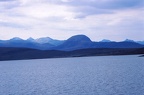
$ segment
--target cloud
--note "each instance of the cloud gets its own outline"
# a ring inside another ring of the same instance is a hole
[[[22,7],[18,10],[22,13],[21,14],[27,15],[25,16],[30,16],[38,18],[42,18],[53,17],[69,17],[73,15],[73,13],[66,10],[68,9],[64,6],[62,6],[51,4],[37,4],[30,6],[26,7]]]
[[[13,23],[8,23],[10,22],[6,23],[8,22],[0,22],[0,26],[8,27],[17,28],[25,29],[25,27],[19,24]]]
[[[11,1],[9,2],[14,1],[16,0],[0,0],[0,2],[8,2]]]
[[[83,15],[83,17],[91,15],[100,14],[107,14],[112,13],[117,10],[123,10],[135,8],[142,8],[144,5],[144,1],[142,0],[78,0],[80,1],[74,0],[69,0],[69,2],[64,3],[66,4],[73,7],[73,11],[74,11],[80,14],[81,15]]]
[[[0,3],[0,12],[3,12],[8,10],[19,6],[18,2],[15,0],[1,0]]]
[[[131,7],[140,6],[141,4],[141,8],[143,3],[144,5],[144,1],[142,0],[88,0],[90,1],[86,0],[79,0],[79,2],[76,0],[69,0],[69,2],[66,2],[66,4],[74,6],[90,6],[98,8],[108,9],[112,9],[115,8],[113,9],[120,8],[127,8]]]
[[[19,36],[23,38],[34,37],[48,36],[60,39],[64,39],[76,34],[85,34],[92,38],[94,40],[99,40],[105,38],[111,39],[114,40],[121,40],[125,38],[138,39],[143,39],[140,35],[139,37],[135,36],[137,34],[142,34],[144,29],[143,27],[144,25],[144,13],[143,0],[78,0],[80,1],[74,0],[1,0],[0,3],[0,27],[1,33],[0,37],[5,38],[9,38],[15,36]]]

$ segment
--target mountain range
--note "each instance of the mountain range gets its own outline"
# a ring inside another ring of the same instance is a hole
[[[127,39],[124,41],[118,42],[112,41],[105,39],[104,39],[101,41],[97,42],[91,41],[91,39],[84,35],[76,35],[74,36],[73,36],[66,40],[59,40],[53,39],[49,37],[39,38],[37,39],[29,38],[26,40],[20,39],[22,38],[17,37],[7,40],[0,40],[0,47],[12,47],[23,48],[27,48],[43,50],[59,50],[68,51],[80,49],[95,48],[140,48],[144,47],[144,41],[135,41]]]
[[[10,60],[14,60],[33,59],[54,58],[73,57],[92,56],[96,56],[115,55],[123,55],[140,54],[144,54],[144,45],[128,39],[124,41],[118,42],[107,40],[105,39],[101,41],[97,42],[91,41],[91,39],[84,35],[75,35],[66,40],[56,40],[48,37],[42,38],[37,39],[29,38],[26,40],[16,37],[9,40],[0,40],[0,61]]]

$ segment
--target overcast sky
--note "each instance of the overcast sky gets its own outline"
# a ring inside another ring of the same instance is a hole
[[[36,38],[43,37],[49,37],[62,40],[68,38],[73,35],[82,34],[86,35],[92,39],[94,41],[98,41],[104,39],[108,39],[118,41],[126,39],[140,40],[144,40],[144,0],[0,0],[0,39],[8,39],[14,37],[20,37],[24,39],[26,39],[30,37]]]

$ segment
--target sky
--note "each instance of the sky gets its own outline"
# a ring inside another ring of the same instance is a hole
[[[45,37],[50,37],[56,39],[62,40],[67,39],[72,36],[75,35],[82,34],[86,35],[91,38],[90,39],[94,41],[98,41],[103,39],[107,39],[117,41],[125,40],[126,39],[130,39],[138,41],[139,40],[144,40],[144,0],[0,0],[0,39],[9,39],[15,37],[19,37],[25,39],[29,38],[30,37],[36,38]]]

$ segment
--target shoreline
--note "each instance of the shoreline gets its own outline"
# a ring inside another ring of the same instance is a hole
[[[85,58],[90,57],[102,57],[115,56],[134,56],[134,55],[138,57],[144,57],[144,55],[136,54],[129,54],[125,55],[103,55],[89,56],[78,56],[64,57],[60,57],[46,58],[40,58],[26,59],[20,59],[6,60],[0,60],[0,62],[11,61],[22,61],[35,60],[39,60],[52,59],[61,59],[65,58],[63,59],[68,58],[82,58],[87,57]]]

